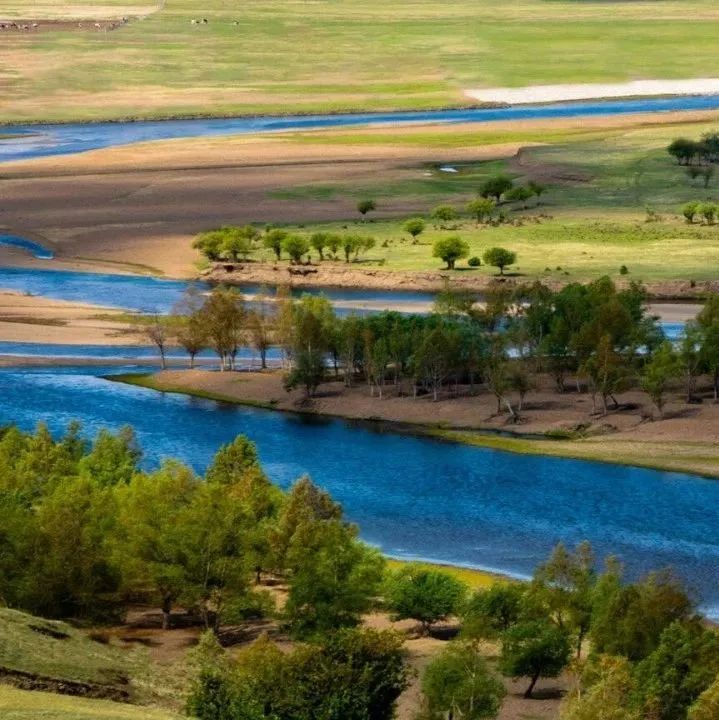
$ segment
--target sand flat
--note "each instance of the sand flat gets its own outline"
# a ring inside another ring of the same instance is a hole
[[[478,101],[513,105],[545,103],[580,100],[640,97],[647,97],[719,94],[719,78],[697,78],[680,80],[638,80],[621,83],[586,83],[543,85],[536,85],[521,87],[501,87],[466,90],[465,95]]]

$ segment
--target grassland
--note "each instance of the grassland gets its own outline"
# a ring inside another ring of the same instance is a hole
[[[719,11],[714,0],[650,0],[646,2],[587,3],[576,0],[524,0],[500,7],[489,0],[463,0],[450,4],[424,0],[390,4],[376,0],[273,0],[236,7],[221,0],[169,0],[156,12],[111,32],[46,31],[3,35],[0,113],[2,120],[93,120],[114,118],[368,109],[413,109],[467,104],[463,89],[502,85],[517,86],[539,83],[620,81],[641,78],[677,78],[717,76],[719,68],[714,39]],[[76,16],[143,15],[156,3],[83,2],[72,5],[44,0],[40,6],[45,17]],[[0,16],[25,15],[27,8],[16,0],[0,0]],[[192,18],[207,17],[207,25],[191,25]]]
[[[79,720],[178,720],[183,716],[159,709],[129,705],[110,701],[89,699],[16,689],[12,687],[0,685],[0,716],[5,720]]]

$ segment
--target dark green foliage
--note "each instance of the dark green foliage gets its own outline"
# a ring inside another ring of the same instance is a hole
[[[469,267],[480,267],[482,263],[480,258],[476,256],[473,256],[468,259],[467,263]]]
[[[502,647],[500,665],[501,672],[510,677],[529,677],[531,680],[524,697],[531,697],[535,685],[540,677],[556,677],[568,663],[570,652],[570,645],[567,633],[547,620],[537,620],[518,624],[506,631],[502,637]]]
[[[507,249],[496,247],[486,250],[483,256],[485,264],[499,268],[501,276],[503,274],[506,267],[516,263],[517,254]]]
[[[479,193],[483,198],[494,198],[498,204],[503,195],[511,190],[514,184],[512,179],[508,175],[502,174],[497,174],[487,179],[480,188]]]
[[[463,627],[462,631],[465,636],[475,638],[496,638],[519,622],[525,611],[525,598],[527,589],[523,584],[515,583],[495,583],[485,590],[479,590],[470,599],[464,608],[463,617]]]
[[[201,673],[191,695],[188,710],[200,720],[256,720],[263,718],[278,720],[389,720],[393,717],[395,701],[407,684],[408,678],[401,638],[390,632],[363,631],[351,630],[331,634],[320,643],[300,646],[290,653],[283,653],[266,638],[262,638],[238,656],[237,660],[219,668],[212,661]]]
[[[715,632],[705,628],[698,622],[683,623],[676,621],[662,631],[657,647],[637,668],[637,693],[645,712],[658,720],[684,720],[690,706],[711,684],[719,672],[719,638]]]

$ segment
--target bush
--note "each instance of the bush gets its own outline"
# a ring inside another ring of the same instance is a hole
[[[468,243],[457,236],[446,237],[436,240],[433,247],[433,257],[441,258],[447,265],[447,269],[451,270],[455,268],[456,260],[467,257],[469,253],[469,247]]]
[[[481,264],[481,260],[478,256],[474,256],[470,258],[469,259],[467,263],[469,267],[480,267],[482,263]]]
[[[620,271],[620,275],[626,275],[630,272],[629,271],[626,265],[622,265],[620,268],[619,273]]]

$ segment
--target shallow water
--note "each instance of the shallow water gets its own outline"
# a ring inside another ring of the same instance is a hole
[[[416,122],[459,123],[488,122],[492,121],[617,115],[621,114],[714,109],[719,108],[719,96],[706,95],[597,101],[582,101],[485,109],[414,112],[365,113],[341,115],[319,115],[243,118],[177,120],[57,125],[6,126],[2,133],[17,134],[17,139],[6,139],[0,142],[0,161],[83,152],[89,150],[133,143],[185,137],[212,136],[335,127],[406,124]]]
[[[285,487],[305,472],[342,502],[349,517],[360,525],[363,537],[389,554],[477,566],[522,576],[529,574],[556,542],[576,543],[587,537],[600,554],[618,553],[631,575],[671,564],[695,588],[707,612],[719,617],[719,482],[678,474],[571,460],[520,455],[435,441],[385,431],[382,426],[308,417],[240,407],[112,383],[94,376],[119,370],[100,366],[96,368],[7,369],[0,372],[0,424],[14,421],[27,430],[43,419],[56,433],[76,417],[93,433],[100,427],[116,428],[130,422],[137,430],[148,466],[154,466],[164,457],[178,457],[201,472],[219,445],[244,432],[257,444],[263,464],[271,478]]]
[[[35,257],[39,259],[53,259],[54,255],[52,251],[40,244],[18,236],[5,234],[0,233],[0,245],[19,248],[27,251]]]

